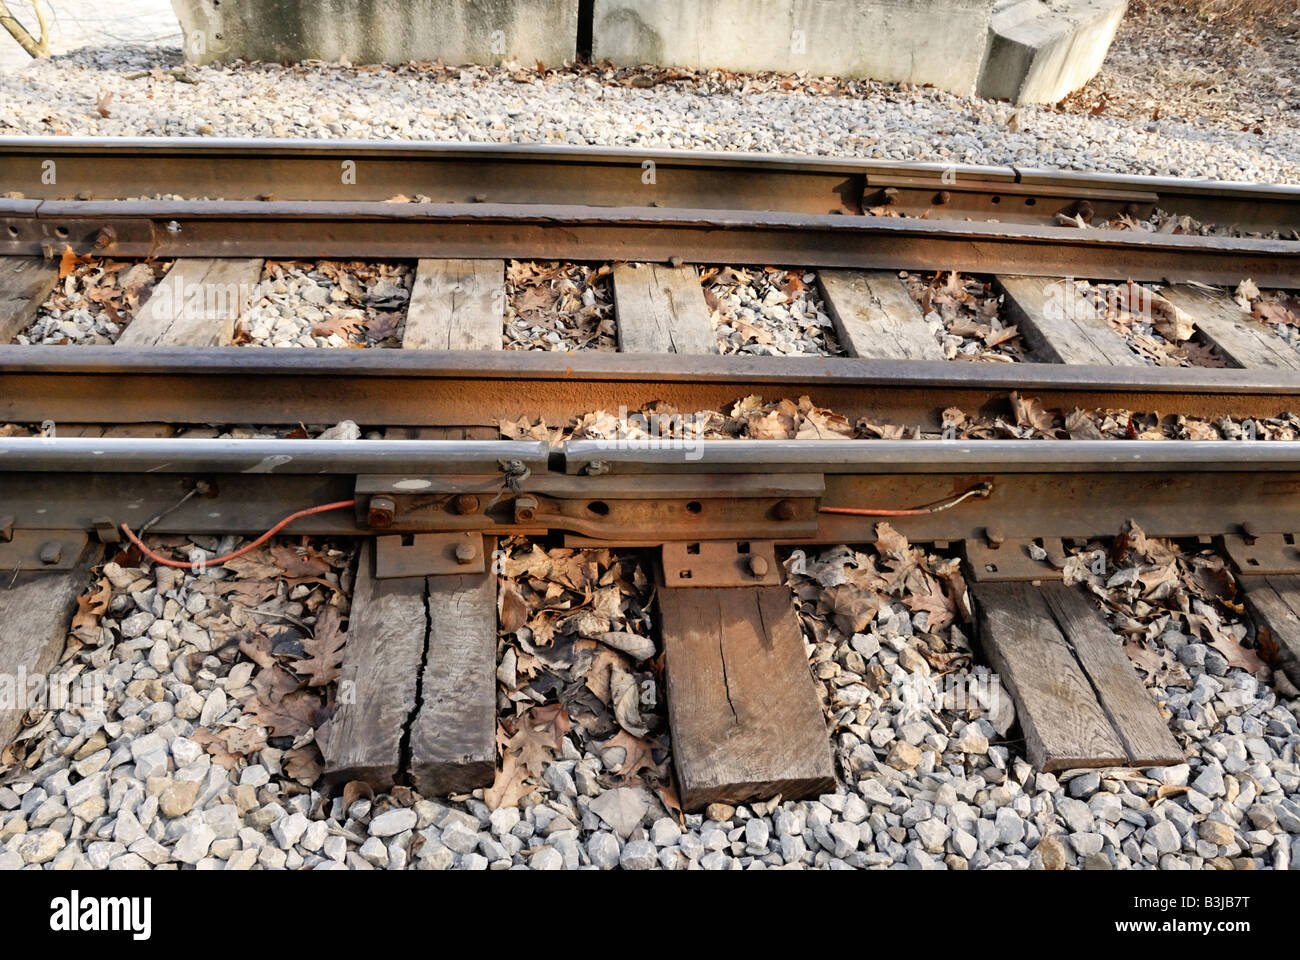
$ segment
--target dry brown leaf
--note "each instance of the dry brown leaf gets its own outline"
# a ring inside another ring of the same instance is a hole
[[[515,633],[528,621],[528,604],[511,583],[503,583],[499,597],[499,617],[500,631],[507,634]]]
[[[107,577],[101,577],[86,593],[77,598],[78,608],[73,618],[72,629],[74,633],[92,630],[98,626],[100,618],[107,610],[112,594],[111,584]]]
[[[284,753],[282,757],[282,767],[285,773],[292,779],[306,786],[311,786],[318,780],[323,773],[323,767],[318,749],[313,744],[303,748],[293,749]]]
[[[236,754],[231,752],[224,737],[220,736],[205,728],[200,727],[190,734],[189,738],[202,746],[211,757],[214,762],[222,766],[229,772],[237,770],[243,758],[243,754]]]
[[[330,571],[329,565],[325,560],[311,552],[309,548],[298,549],[288,545],[278,543],[271,546],[269,552],[271,560],[282,568],[291,577],[323,577]]]
[[[670,776],[668,780],[658,784],[655,789],[657,794],[665,809],[674,814],[680,827],[685,828],[685,818],[676,787],[675,777]]]
[[[273,703],[259,697],[250,700],[243,705],[245,711],[259,724],[268,728],[273,736],[299,737],[316,727],[322,703],[317,695],[307,690],[298,690]]]
[[[294,671],[300,675],[305,676],[309,687],[323,687],[338,678],[343,660],[347,635],[342,628],[343,617],[338,608],[327,602],[318,615],[313,635],[304,639],[301,644],[309,656],[292,664]]]
[[[622,668],[626,661],[624,655],[603,644],[591,640],[581,639],[574,643],[575,656],[585,654],[591,659],[591,664],[581,676],[585,685],[598,699],[607,704],[611,703],[610,676],[612,667]]]
[[[526,784],[529,776],[540,777],[546,764],[560,747],[561,741],[571,728],[571,722],[562,704],[554,704],[532,708],[514,718],[514,732],[503,723],[498,724],[497,741],[502,754],[502,762],[492,787],[485,791],[484,800],[491,809],[503,806],[514,806],[534,789]]]
[[[359,800],[365,798],[373,801],[375,797],[374,789],[368,782],[360,780],[354,780],[348,782],[344,787],[342,794],[343,806],[345,811]]]
[[[1017,392],[1013,392],[1009,398],[1017,424],[1021,426],[1026,426],[1045,434],[1052,434],[1055,427],[1055,418],[1053,414],[1045,409],[1040,401],[1036,398],[1025,399]]]
[[[533,791],[534,787],[528,785],[528,771],[518,756],[513,754],[507,754],[503,757],[494,779],[493,785],[484,791],[484,802],[492,811],[501,807],[518,806],[521,800]]]
[[[609,678],[610,688],[610,703],[616,719],[622,728],[635,736],[642,737],[647,736],[649,729],[640,713],[640,688],[635,676],[615,664],[610,670]]]
[[[842,584],[825,590],[822,600],[828,605],[827,609],[832,613],[837,627],[847,635],[863,632],[875,616],[881,602],[874,592],[866,592],[856,586],[848,584]]]
[[[1230,667],[1237,667],[1245,670],[1253,674],[1257,673],[1265,664],[1257,652],[1244,646],[1234,636],[1216,630],[1216,636],[1208,643],[1226,658]]]
[[[252,637],[241,637],[238,644],[239,649],[245,656],[264,669],[270,669],[276,665],[276,661],[271,652],[271,639],[262,634],[258,634]]]
[[[613,773],[626,779],[637,778],[641,770],[648,769],[653,772],[658,770],[653,758],[653,742],[643,737],[634,735],[625,730],[621,730],[614,737],[600,745],[601,752],[618,747],[622,748],[626,751],[625,759],[617,767],[611,768]]]
[[[59,279],[62,280],[76,272],[79,266],[91,264],[94,258],[89,255],[80,256],[75,253],[70,246],[65,246],[60,259],[59,272]]]

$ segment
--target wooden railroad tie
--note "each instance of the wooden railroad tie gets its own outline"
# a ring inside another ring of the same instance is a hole
[[[669,587],[658,592],[665,671],[665,683],[679,793],[684,809],[693,810],[713,802],[739,803],[780,794],[791,799],[834,790],[835,769],[818,691],[810,670],[790,590],[783,585],[742,587]]]
[[[24,332],[35,318],[39,309],[59,281],[58,264],[35,257],[0,257],[0,344],[8,344],[18,335]]]
[[[407,312],[402,348],[409,349],[454,350],[502,350],[505,303],[505,265],[503,260],[442,259],[420,259],[418,263]]]
[[[826,307],[841,346],[849,356],[879,359],[945,360],[943,350],[902,281],[894,271],[820,270],[818,276]]]
[[[236,322],[248,304],[252,289],[261,278],[264,260],[251,259],[178,259],[154,286],[116,342],[120,346],[223,346],[233,344]]]
[[[1130,766],[1145,767],[1179,763],[1185,758],[1159,710],[1101,614],[1078,588],[1060,583],[986,582],[969,585],[978,609],[980,636],[985,654],[1015,702],[1031,765],[1045,771],[1082,767]]]
[[[659,263],[634,264],[620,263],[615,266],[613,273],[616,325],[619,351],[624,353],[683,354],[717,355],[719,349],[698,275],[694,266],[675,266]]]
[[[1255,370],[1290,371],[1300,370],[1300,354],[1264,324],[1245,313],[1226,292],[1189,285],[1172,285],[1162,295],[1179,310],[1187,314],[1205,339],[1238,367]]]
[[[1292,575],[1272,576],[1244,576],[1240,581],[1245,588],[1244,601],[1248,612],[1256,624],[1261,647],[1267,650],[1271,648],[1277,665],[1293,684],[1300,685],[1300,576]]]
[[[1099,313],[1097,307],[1077,292],[1072,282],[1066,279],[1051,280],[1046,277],[997,276],[997,284],[1005,295],[1005,309],[1009,318],[1017,324],[1030,348],[1042,358],[1054,363],[1112,366],[1142,366],[1142,361]]]
[[[65,568],[54,572],[21,572],[11,579],[7,572],[0,594],[0,675],[13,683],[14,704],[0,711],[0,748],[9,745],[22,729],[24,718],[30,708],[41,704],[28,702],[28,697],[41,692],[34,684],[49,675],[60,661],[67,642],[70,623],[78,605],[77,601],[88,585],[92,568],[99,562],[102,548],[82,538],[79,543],[63,545]]]
[[[374,574],[375,543],[366,541],[359,560],[340,681],[339,704],[322,743],[326,778],[335,783],[358,779],[385,790],[405,775],[420,792],[434,796],[490,785],[495,774],[496,656],[497,617],[495,577],[490,571],[468,574],[377,579]]]

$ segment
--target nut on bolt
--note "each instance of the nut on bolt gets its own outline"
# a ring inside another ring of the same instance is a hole
[[[773,509],[774,514],[778,520],[785,521],[790,521],[794,519],[796,515],[796,506],[794,502],[788,499],[783,499],[777,503]]]
[[[116,244],[118,238],[115,229],[111,226],[106,225],[99,230],[94,239],[93,244],[98,249],[106,249]]]
[[[452,499],[450,505],[452,511],[459,515],[464,515],[474,513],[478,511],[480,506],[480,501],[478,497],[472,494],[459,494]]]
[[[463,565],[467,565],[473,562],[477,554],[473,544],[467,540],[457,544],[455,550],[455,558],[458,564]]]
[[[532,521],[535,517],[538,503],[535,497],[531,496],[519,496],[514,500],[515,509],[514,514],[517,522],[527,522]]]
[[[57,564],[61,560],[63,549],[62,544],[58,541],[47,541],[41,545],[38,555],[39,559],[42,564],[49,565]]]
[[[377,496],[370,499],[368,507],[367,523],[371,528],[387,529],[393,525],[396,508],[394,501],[390,498],[385,496]]]
[[[756,555],[749,558],[749,568],[752,575],[757,578],[765,577],[768,573],[769,567],[768,561],[765,557]]]

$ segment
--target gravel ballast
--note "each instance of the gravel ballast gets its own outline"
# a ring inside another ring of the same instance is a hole
[[[1251,181],[1300,181],[1300,133],[1293,89],[1279,97],[1276,113],[1244,129],[1238,118],[1166,102],[1156,119],[1030,106],[1021,107],[922,88],[799,78],[599,70],[547,72],[508,68],[358,67],[323,64],[288,66],[261,63],[186,69],[177,50],[140,47],[87,49],[0,75],[0,135],[291,137],[558,144],[713,150],[1053,168]],[[104,117],[97,106],[111,93]]]
[[[671,761],[661,695],[648,660],[647,580],[633,554],[545,549],[520,539],[506,547],[505,582],[525,612],[503,628],[498,660],[498,713],[507,754],[528,734],[510,718],[548,719],[556,735],[526,747],[547,757],[538,774],[458,797],[422,797],[405,786],[379,795],[356,784],[330,793],[321,788],[311,723],[336,695],[331,684],[298,687],[283,671],[318,680],[331,675],[319,643],[348,613],[350,547],[295,539],[201,574],[110,564],[93,584],[99,618],[74,630],[63,668],[104,689],[103,703],[66,706],[40,715],[5,758],[0,780],[0,868],[223,869],[828,869],[906,867],[916,869],[1287,869],[1300,855],[1300,777],[1296,689],[1249,657],[1246,624],[1195,599],[1199,625],[1189,629],[1171,601],[1140,602],[1140,583],[1173,562],[1194,597],[1220,587],[1222,562],[1206,551],[1177,556],[1131,529],[1129,560],[1098,578],[1086,552],[1066,563],[1066,576],[1106,600],[1118,623],[1137,610],[1143,633],[1126,641],[1188,759],[1169,768],[1035,772],[1025,760],[1011,699],[973,651],[969,628],[959,622],[957,561],[919,551],[882,523],[874,546],[797,550],[786,559],[814,675],[820,682],[841,784],[820,798],[714,805],[679,817],[664,775]],[[227,551],[234,542],[197,537],[167,543],[174,552]],[[580,610],[551,607],[554,592],[578,596],[599,582],[593,601]],[[569,714],[553,703],[555,678],[565,680]],[[617,692],[625,684],[642,693],[628,701]]]

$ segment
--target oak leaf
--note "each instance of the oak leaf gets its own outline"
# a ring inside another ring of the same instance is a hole
[[[343,618],[337,607],[326,603],[318,616],[313,635],[303,640],[302,645],[309,657],[293,664],[294,672],[307,677],[309,687],[322,687],[338,678],[343,660],[347,634],[341,628]]]
[[[72,631],[76,633],[91,630],[98,626],[100,618],[107,610],[112,594],[111,584],[107,577],[101,577],[86,593],[77,598],[78,607],[72,623]]]
[[[602,753],[614,748],[622,748],[625,752],[625,758],[619,765],[610,768],[612,772],[623,778],[636,778],[642,769],[648,769],[654,772],[658,769],[653,756],[653,742],[643,737],[634,735],[626,730],[621,730],[617,735],[599,745]]]
[[[279,565],[290,577],[300,577],[323,576],[329,572],[329,566],[327,562],[307,549],[301,551],[289,545],[276,543],[269,550],[272,561]]]

